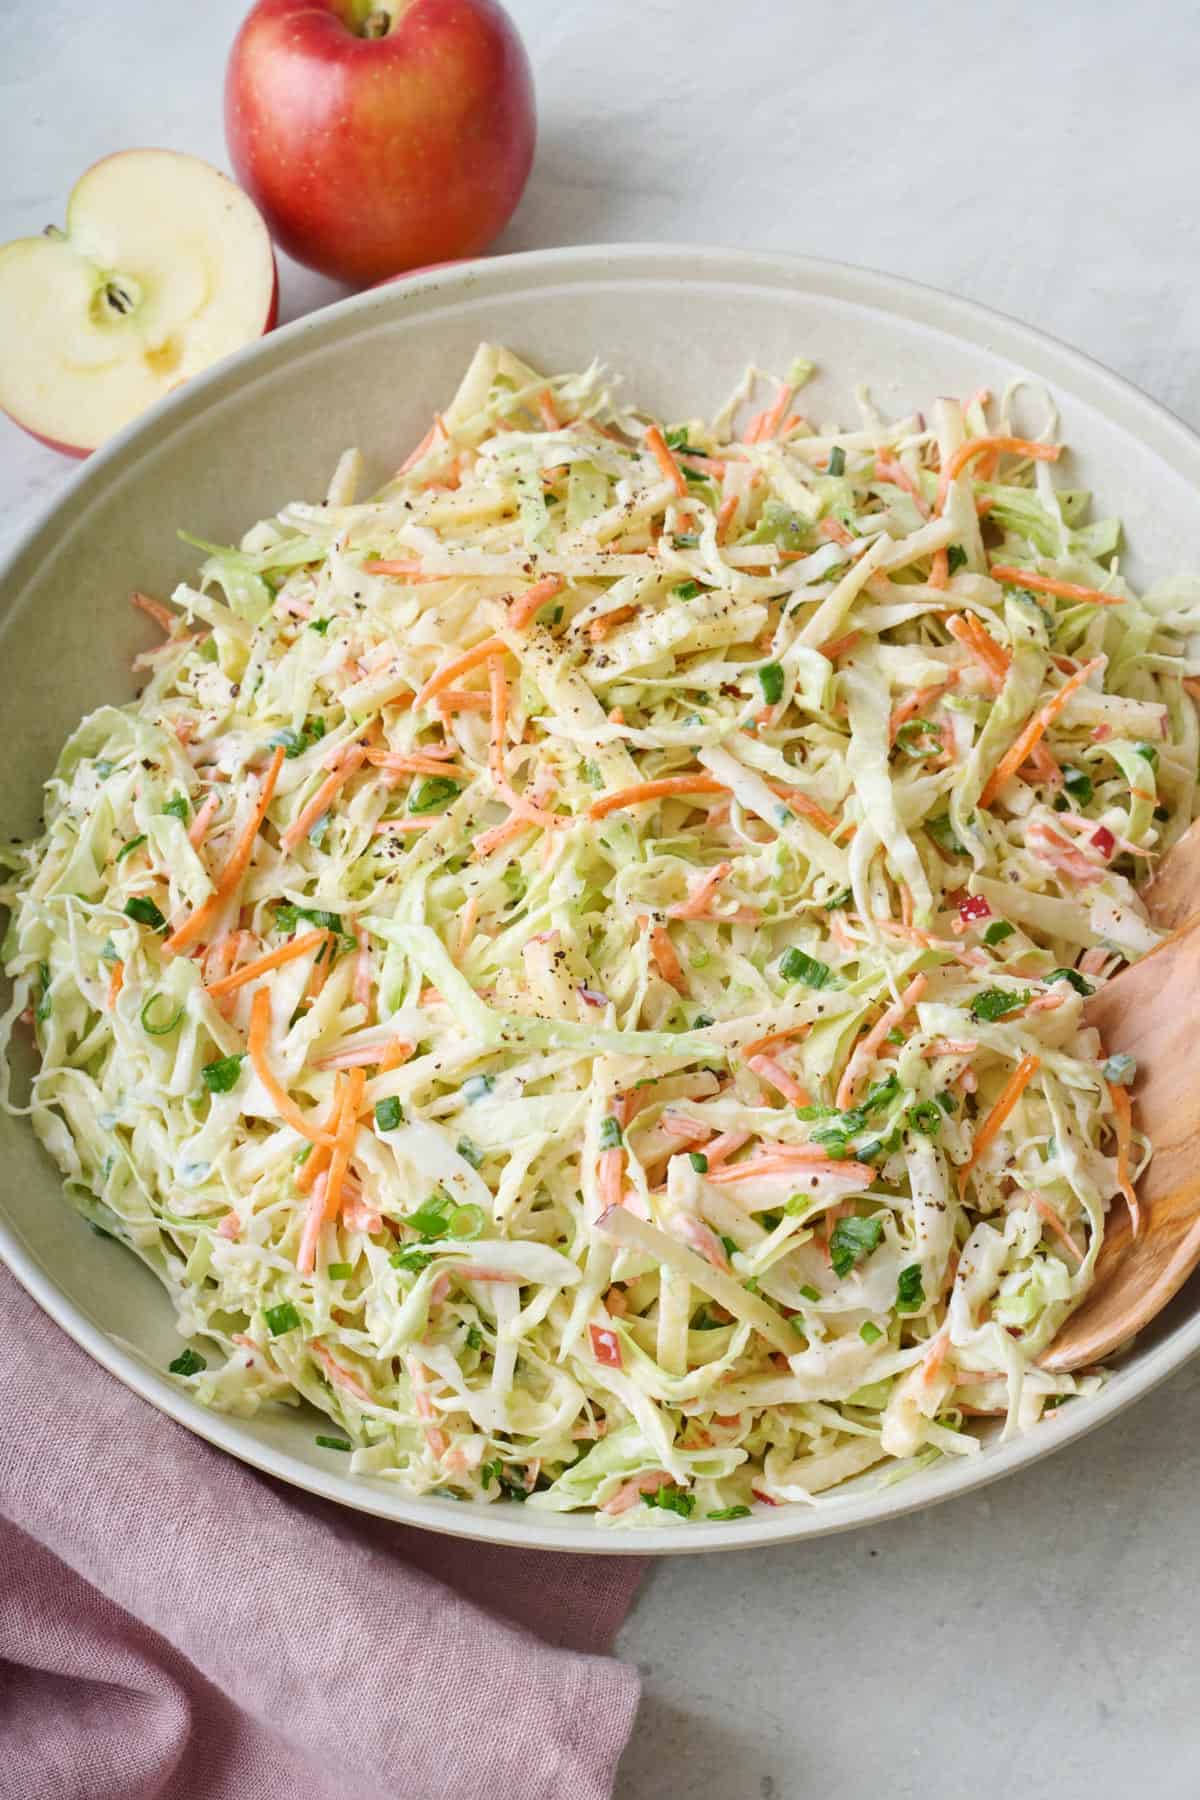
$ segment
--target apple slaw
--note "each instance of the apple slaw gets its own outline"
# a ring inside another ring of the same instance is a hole
[[[596,1509],[606,1525],[695,1524],[816,1497],[852,1479],[886,1481],[1032,1426],[1103,1378],[1046,1372],[1037,1360],[1090,1287],[1110,1205],[1136,1207],[1134,1184],[1149,1152],[1129,1105],[1132,1058],[1109,1054],[1082,1010],[1090,991],[1157,943],[1137,887],[1197,812],[1197,586],[1179,580],[1138,598],[1120,575],[1118,523],[1088,519],[1090,496],[1055,482],[1055,422],[1018,434],[1015,390],[888,421],[860,394],[858,423],[838,431],[804,416],[805,363],[780,381],[753,370],[716,419],[667,425],[626,404],[602,367],[547,379],[505,349],[481,345],[450,405],[387,486],[363,503],[361,458],[347,451],[321,504],[290,504],[230,550],[209,544],[197,583],[137,604],[163,627],[136,701],[92,713],[61,752],[38,838],[8,851],[5,1041],[31,1028],[37,1059],[27,1109],[75,1204],[157,1271],[189,1343],[170,1370],[202,1402],[240,1413],[305,1399],[335,1422],[316,1442],[355,1472],[460,1500]]]

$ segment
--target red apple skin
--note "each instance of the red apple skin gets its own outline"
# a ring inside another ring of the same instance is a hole
[[[520,197],[532,162],[536,132],[532,75],[523,44],[496,0],[409,0],[384,38],[356,35],[354,0],[258,0],[235,39],[226,73],[225,108],[227,144],[239,179],[263,213],[276,242],[299,262],[353,285],[364,286],[419,265],[469,258],[483,250],[507,223]]]

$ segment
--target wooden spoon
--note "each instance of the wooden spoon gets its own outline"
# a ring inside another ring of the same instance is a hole
[[[1200,1008],[1200,825],[1197,821],[1173,848],[1143,895],[1154,924],[1174,934],[1149,955],[1120,972],[1085,1004],[1085,1020],[1099,1030],[1107,1052],[1124,1051],[1138,1060],[1132,1091],[1137,1125],[1150,1137],[1155,1152],[1138,1188],[1142,1227],[1134,1239],[1127,1212],[1114,1201],[1096,1266],[1094,1284],[1085,1302],[1069,1317],[1039,1363],[1050,1371],[1072,1370],[1098,1362],[1144,1328],[1174,1296],[1200,1261],[1200,1073],[1196,1068],[1197,1012]]]

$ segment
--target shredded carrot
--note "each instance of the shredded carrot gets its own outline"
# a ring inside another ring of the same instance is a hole
[[[859,630],[853,630],[843,636],[829,640],[818,647],[819,653],[832,662],[850,651],[861,639],[863,633]]]
[[[419,708],[461,676],[485,663],[492,657],[505,654],[508,650],[504,640],[498,637],[491,637],[444,665],[424,684],[415,697],[414,706]]]
[[[702,916],[708,908],[712,895],[732,869],[732,864],[726,860],[711,868],[690,891],[686,900],[667,909],[670,917],[681,919],[692,919]]]
[[[165,605],[140,591],[135,591],[130,595],[131,604],[149,617],[168,635],[172,634],[179,620]]]
[[[716,526],[716,542],[723,547],[727,541],[730,527],[739,504],[739,495],[730,493],[722,499],[717,515]]]
[[[449,437],[441,414],[436,414],[434,420],[425,436],[400,466],[398,473],[402,475],[408,473],[422,458],[432,446],[439,432],[444,436]]]
[[[759,441],[767,414],[765,409],[753,415],[744,431],[742,441],[746,444],[751,444]]]
[[[793,1174],[802,1169],[805,1175],[829,1175],[869,1185],[875,1177],[868,1165],[852,1162],[837,1162],[817,1146],[812,1146],[810,1155],[789,1154],[785,1156],[774,1154],[764,1154],[732,1166],[723,1165],[714,1170],[711,1144],[705,1151],[709,1164],[708,1179],[717,1185],[732,1185],[764,1176]]]
[[[336,795],[361,767],[369,753],[362,745],[355,745],[345,753],[337,767],[330,772],[312,797],[293,821],[281,835],[281,841],[285,848],[292,849],[301,841],[328,810]]]
[[[515,629],[522,629],[529,624],[541,607],[558,594],[564,586],[564,578],[559,575],[553,574],[542,578],[510,603],[508,610],[508,623]]]
[[[125,967],[124,962],[118,960],[113,965],[107,992],[106,1007],[109,1012],[113,1011],[124,985]]]
[[[513,812],[523,818],[551,828],[559,824],[560,816],[546,810],[520,795],[512,788],[506,772],[504,747],[508,700],[508,687],[502,658],[498,654],[489,660],[488,668],[491,703],[491,726],[489,748],[489,769],[496,791]]]
[[[341,1209],[343,1189],[353,1151],[366,1076],[360,1066],[349,1071],[343,1090],[342,1104],[334,1139],[325,1194],[324,1212],[326,1221],[335,1221]]]
[[[877,478],[903,489],[916,503],[922,517],[929,519],[930,509],[918,483],[900,461],[884,453],[876,452],[874,465]]]
[[[1051,1204],[1040,1195],[1034,1195],[1035,1210],[1068,1250],[1077,1263],[1082,1262],[1083,1254],[1071,1236],[1063,1220]]]
[[[726,785],[711,775],[694,774],[663,777],[639,783],[605,794],[590,807],[588,815],[592,820],[602,819],[612,812],[673,795],[708,794],[728,791]]]
[[[605,1211],[612,1206],[623,1204],[624,1151],[618,1147],[601,1150],[597,1165],[597,1187],[601,1210]]]
[[[688,492],[686,480],[667,445],[662,433],[657,426],[653,425],[646,430],[645,443],[657,462],[664,478],[671,482],[678,497],[685,498]]]
[[[890,1004],[855,1048],[848,1061],[837,1091],[835,1102],[839,1110],[845,1111],[852,1105],[859,1080],[890,1031],[897,1027],[924,993],[928,983],[927,974],[919,973],[912,980],[896,1002]]]
[[[648,939],[652,955],[660,974],[664,980],[681,992],[687,992],[687,981],[668,932],[663,924],[653,924],[648,931]]]
[[[797,1036],[808,1033],[811,1027],[806,1021],[766,1035],[743,1046],[740,1053],[743,1058],[748,1064],[752,1057],[770,1053],[779,1046],[790,1041]]]
[[[419,561],[375,559],[364,563],[363,568],[365,573],[398,578],[406,578],[421,577],[423,570]]]
[[[208,985],[206,990],[212,999],[232,992],[271,970],[283,965],[305,954],[323,941],[327,936],[325,929],[317,929],[297,937],[228,975]]]
[[[316,1146],[330,1141],[328,1132],[315,1125],[301,1111],[275,1076],[268,1059],[267,1043],[270,1021],[270,990],[265,986],[257,989],[253,998],[248,1039],[248,1053],[255,1073],[275,1104],[283,1120]]]
[[[997,1136],[1027,1087],[1040,1068],[1040,1059],[1035,1053],[1027,1053],[1016,1066],[987,1117],[975,1133],[969,1160],[960,1169],[958,1179],[960,1197],[964,1193],[971,1173]]]
[[[638,608],[633,605],[626,605],[602,614],[591,622],[588,627],[588,638],[594,642],[603,641],[610,632],[636,615]]]
[[[318,1340],[314,1339],[309,1346],[324,1368],[332,1384],[340,1387],[368,1406],[377,1405],[376,1399],[352,1373],[339,1364],[325,1346]]]
[[[479,906],[479,895],[475,893],[470,896],[462,912],[456,950],[456,961],[461,962],[470,944],[478,918]]]
[[[989,572],[995,580],[1074,601],[1103,606],[1115,606],[1125,604],[1124,596],[1107,593],[1094,588],[1053,578],[1036,572],[994,563]]]
[[[942,513],[950,484],[975,457],[988,453],[1011,454],[1042,461],[1056,461],[1061,454],[1062,445],[1051,445],[1018,437],[997,436],[968,439],[951,455],[940,475],[934,511],[938,516]]]
[[[921,1366],[921,1384],[927,1386],[931,1386],[941,1371],[949,1349],[949,1326],[948,1321],[929,1342],[929,1346]]]
[[[809,819],[828,835],[837,833],[840,823],[801,790],[772,782],[765,783],[775,795],[784,800],[796,812]]]
[[[418,773],[436,776],[463,776],[465,772],[460,768],[448,763],[445,758],[426,753],[403,753],[378,750],[371,750],[366,753],[366,763],[394,774]]]
[[[248,867],[256,840],[273,796],[285,753],[283,746],[278,746],[263,780],[254,810],[237,841],[211,896],[165,939],[164,948],[169,953],[177,953],[195,943],[204,933],[239,887]]]
[[[849,546],[855,542],[853,535],[841,521],[833,517],[827,517],[821,520],[817,528],[817,534],[827,541],[836,542],[843,546]],[[800,551],[799,555],[806,554]]]
[[[1018,771],[1049,727],[1061,713],[1070,699],[1094,672],[1104,667],[1107,660],[1103,653],[1078,669],[1029,721],[992,772],[980,796],[980,805],[989,806],[1008,779]]]
[[[761,415],[762,421],[758,441],[774,438],[785,419],[795,391],[793,386],[782,384],[774,404]]]
[[[941,547],[934,553],[928,583],[929,587],[938,590],[943,590],[948,586],[949,578],[949,569],[948,554],[945,547]]]
[[[209,826],[215,814],[219,808],[220,800],[216,793],[210,793],[198,809],[188,829],[188,838],[193,847],[198,849],[203,843]]]
[[[1140,1232],[1140,1209],[1131,1178],[1132,1104],[1127,1089],[1119,1083],[1107,1083],[1115,1115],[1117,1143],[1117,1182],[1128,1206],[1132,1233],[1135,1238]]]
[[[947,630],[969,653],[984,670],[994,691],[998,693],[1006,680],[1011,663],[1011,654],[998,644],[978,619],[972,613],[951,616],[945,621]]]
[[[437,707],[444,720],[447,716],[456,712],[469,712],[486,713],[489,709],[489,700],[487,695],[477,690],[445,689],[437,696]]]
[[[911,719],[921,714],[926,707],[934,703],[955,685],[957,677],[956,673],[950,679],[915,691],[893,709],[889,721],[889,742],[894,743],[899,729]]]
[[[536,402],[539,417],[546,431],[551,432],[559,430],[562,423],[556,408],[553,397],[549,388],[545,388],[538,394]]]
[[[746,1058],[747,1066],[766,1083],[773,1087],[792,1104],[798,1106],[810,1106],[811,1097],[807,1089],[771,1055],[759,1053]]]
[[[426,816],[424,817],[395,817],[377,821],[372,827],[372,835],[382,835],[392,830],[404,833],[420,832],[439,822],[438,817]]]

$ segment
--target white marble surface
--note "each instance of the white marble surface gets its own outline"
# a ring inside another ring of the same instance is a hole
[[[1200,12],[1189,0],[1016,0],[1002,9],[964,0],[832,0],[823,10],[798,0],[510,0],[536,65],[542,126],[539,162],[502,249],[607,239],[709,242],[798,250],[894,270],[973,297],[1034,322],[1105,361],[1200,426],[1200,307],[1195,230]],[[618,1783],[618,1800],[908,1800],[1107,1800],[1131,1794],[1191,1800],[1200,1789],[1194,1586],[1200,1547],[1200,1372],[1192,1369],[1086,1443],[996,1489],[887,1528],[771,1553],[662,1563],[651,1576],[620,1643],[646,1672],[646,1701]],[[58,0],[22,8],[7,0],[0,71],[0,239],[36,230],[59,215],[74,177],[100,153],[145,142],[223,158],[220,98],[222,62],[243,6],[236,0],[170,7],[132,0],[87,9]],[[71,467],[0,420],[0,546],[55,494]],[[331,285],[284,265],[284,318],[334,297]]]

